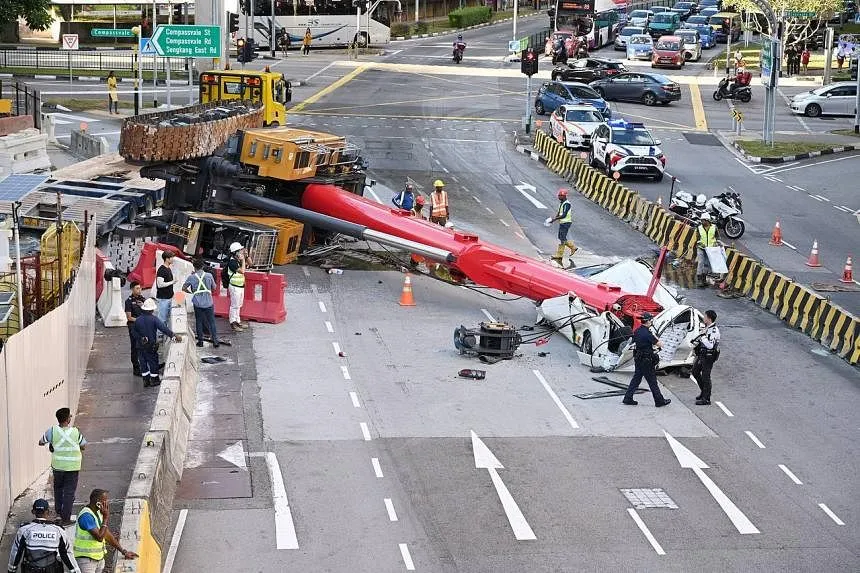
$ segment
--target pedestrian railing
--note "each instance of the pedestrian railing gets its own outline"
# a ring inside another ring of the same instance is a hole
[[[123,51],[119,50],[106,51],[102,50],[51,51],[43,50],[0,50],[0,69],[15,68],[40,69],[104,70],[106,75],[108,70],[121,71],[134,71],[137,54],[130,50]],[[176,58],[156,58],[145,56],[141,58],[143,70],[152,70],[154,65],[159,72],[165,72],[169,64],[171,71],[187,71],[187,60]]]

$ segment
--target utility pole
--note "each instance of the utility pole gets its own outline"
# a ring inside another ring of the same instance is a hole
[[[276,53],[276,31],[277,29],[275,21],[275,0],[270,0],[271,4],[271,18],[270,35],[270,39],[271,57],[275,59]]]
[[[157,55],[152,55],[153,67],[153,108],[158,108],[157,75]],[[152,37],[154,37],[157,25],[157,5],[156,0],[153,0]]]

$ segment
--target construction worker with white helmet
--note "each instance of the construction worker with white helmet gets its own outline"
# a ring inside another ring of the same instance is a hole
[[[229,246],[230,256],[225,266],[222,278],[222,284],[227,287],[230,299],[229,322],[233,332],[241,332],[248,326],[240,321],[240,312],[244,301],[245,277],[248,259],[244,246],[238,242],[234,242]]]
[[[448,195],[444,188],[445,186],[442,180],[438,179],[434,181],[434,191],[431,195],[431,208],[430,221],[445,227],[450,215],[448,199]]]
[[[133,331],[136,337],[139,354],[139,363],[145,387],[160,386],[159,372],[160,368],[158,352],[158,340],[157,333],[160,332],[177,342],[182,342],[182,337],[176,334],[158,317],[153,314],[158,307],[155,299],[149,298],[140,306],[141,314],[133,324]]]
[[[559,221],[559,227],[558,233],[559,245],[555,255],[551,258],[563,267],[563,259],[565,248],[570,249],[571,262],[571,267],[575,266],[572,259],[573,254],[578,250],[573,241],[568,239],[568,235],[572,222],[572,206],[568,198],[568,190],[563,188],[558,191],[557,195],[559,202],[559,207],[556,216],[547,219],[546,223],[548,227],[554,222]]]
[[[711,217],[709,213],[705,212],[700,217],[701,222],[697,229],[697,280],[699,288],[707,285],[706,278],[711,269],[709,258],[705,249],[709,247],[717,247],[717,231],[716,226],[711,223]]]

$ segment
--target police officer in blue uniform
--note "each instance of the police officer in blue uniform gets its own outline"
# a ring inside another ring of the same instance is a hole
[[[182,338],[171,330],[153,313],[158,307],[155,299],[149,298],[140,307],[141,313],[134,323],[133,328],[139,353],[139,361],[145,387],[160,386],[159,371],[160,367],[159,362],[157,332],[159,331],[171,338],[176,342],[181,342]]]
[[[632,341],[635,346],[634,353],[635,371],[624,397],[622,403],[626,405],[637,405],[638,403],[633,397],[640,384],[643,377],[646,379],[653,396],[656,408],[668,405],[672,401],[663,397],[656,378],[656,368],[659,358],[653,347],[661,348],[662,344],[650,328],[653,317],[651,313],[645,311],[640,317],[641,324],[633,333]]]

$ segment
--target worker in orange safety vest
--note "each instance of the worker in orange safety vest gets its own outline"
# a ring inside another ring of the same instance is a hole
[[[444,189],[444,183],[437,179],[434,183],[434,191],[431,195],[431,208],[430,221],[442,226],[446,225],[450,214],[449,209],[448,197],[447,193]]]

